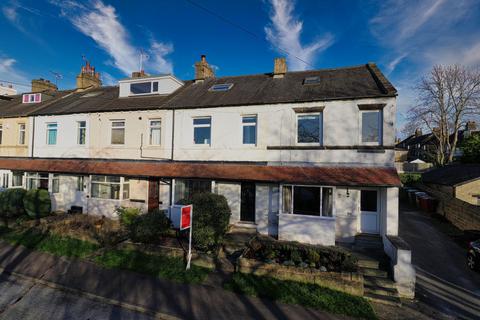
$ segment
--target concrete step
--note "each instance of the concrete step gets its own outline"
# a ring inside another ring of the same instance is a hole
[[[398,292],[396,288],[389,288],[373,285],[368,285],[364,284],[364,292],[366,293],[370,293],[378,295],[395,297],[399,298]]]
[[[364,286],[373,286],[391,289],[396,289],[395,283],[390,279],[388,278],[381,278],[369,276],[364,276]]]
[[[379,242],[365,241],[356,241],[353,247],[354,250],[374,249],[383,249],[383,243]]]
[[[368,268],[375,269],[379,269],[380,262],[378,260],[370,259],[359,259],[358,262],[358,266],[362,268]]]
[[[365,276],[370,276],[380,278],[388,278],[388,274],[387,271],[382,270],[373,268],[369,268],[361,267],[359,269],[359,273]]]
[[[383,304],[399,306],[401,305],[401,300],[397,297],[395,297],[380,295],[373,293],[365,293],[364,296],[366,299],[374,302]]]

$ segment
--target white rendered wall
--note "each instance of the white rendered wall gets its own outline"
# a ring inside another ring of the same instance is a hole
[[[266,161],[271,163],[296,162],[305,162],[327,164],[351,164],[393,166],[394,160],[394,150],[387,150],[383,153],[361,152],[354,150],[267,150],[267,146],[297,146],[296,139],[296,114],[293,109],[297,107],[324,107],[323,116],[323,145],[328,146],[358,146],[360,142],[360,115],[358,104],[369,104],[386,103],[383,113],[383,145],[390,146],[394,145],[395,98],[384,98],[380,99],[369,99],[306,103],[247,106],[175,110],[175,160]],[[193,140],[193,118],[210,116],[212,125],[211,134],[211,145],[194,145]],[[242,145],[242,115],[257,115],[257,146]]]
[[[360,212],[359,208],[360,196],[360,190],[343,188],[336,187],[335,198],[334,206],[335,204],[336,232],[336,240],[342,242],[353,242],[355,235],[360,231]],[[349,196],[347,196],[347,191],[348,189]]]
[[[279,234],[278,236],[279,240],[296,241],[304,243],[324,245],[327,246],[331,246],[335,245],[335,217],[328,217],[306,216],[290,214],[279,214]]]
[[[241,184],[232,182],[216,182],[215,185],[217,190],[217,194],[222,195],[226,198],[231,211],[231,215],[230,222],[231,224],[236,223],[240,221],[240,216],[241,194]]]

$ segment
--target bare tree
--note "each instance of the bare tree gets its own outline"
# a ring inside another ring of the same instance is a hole
[[[458,141],[458,132],[469,118],[479,114],[480,108],[480,70],[476,69],[469,69],[460,65],[444,66],[438,65],[433,67],[429,75],[423,78],[416,88],[418,95],[417,104],[410,111],[407,117],[408,121],[408,128],[418,127],[431,131],[436,140],[435,147],[435,160],[436,164],[441,166],[446,164],[452,162]]]

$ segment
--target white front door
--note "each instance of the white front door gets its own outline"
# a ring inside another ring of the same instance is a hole
[[[379,234],[379,228],[379,194],[377,190],[361,190],[360,213],[361,211],[361,232],[364,233]]]

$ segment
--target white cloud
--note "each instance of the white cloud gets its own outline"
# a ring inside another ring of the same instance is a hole
[[[270,24],[265,29],[267,39],[276,50],[282,53],[288,52],[287,59],[289,68],[293,70],[303,70],[310,68],[318,54],[322,52],[332,45],[334,38],[330,33],[326,34],[309,44],[303,45],[300,39],[303,27],[303,21],[297,20],[294,16],[294,3],[286,0],[270,0],[272,11],[270,17]]]
[[[26,75],[15,67],[17,61],[13,58],[5,56],[0,53],[0,79],[3,81],[12,82],[15,89],[19,92],[24,92],[30,90],[30,81]]]
[[[118,80],[113,76],[110,74],[106,72],[102,72],[101,75],[102,84],[108,86],[112,86],[117,85]]]
[[[86,5],[75,1],[51,1],[52,4],[60,7],[62,15],[68,19],[74,26],[78,30],[85,35],[93,39],[101,48],[107,52],[112,59],[112,65],[128,75],[133,71],[138,71],[139,67],[140,53],[140,49],[132,44],[127,30],[121,22],[114,7],[97,0]],[[147,51],[149,58],[144,64],[146,72],[171,73],[173,69],[172,62],[166,58],[173,50],[173,45],[160,42],[151,37]]]

